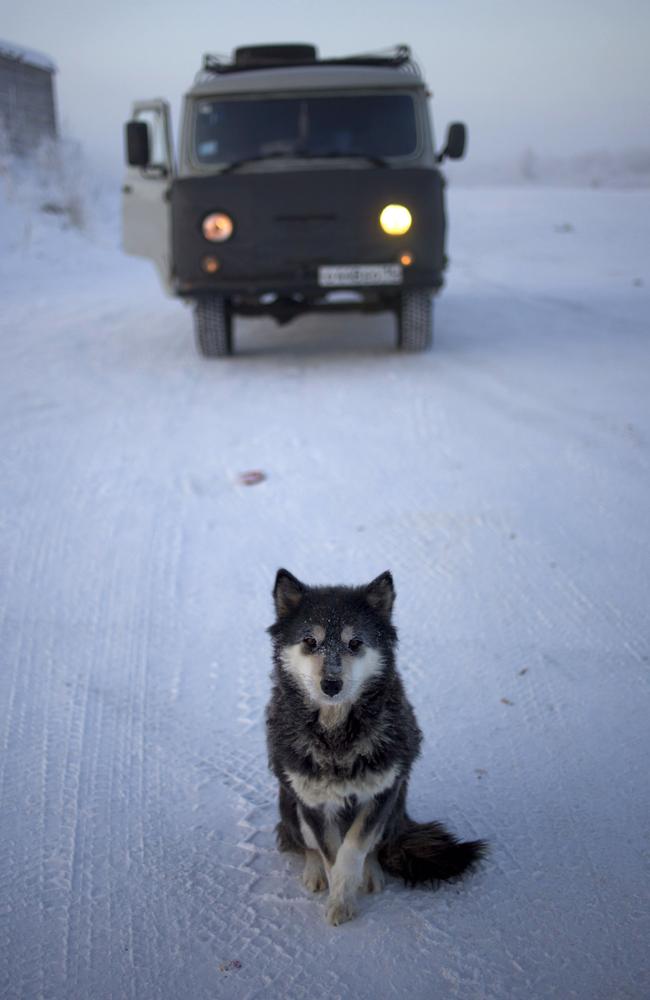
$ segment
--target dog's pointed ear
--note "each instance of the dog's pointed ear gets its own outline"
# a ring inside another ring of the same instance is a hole
[[[304,595],[306,588],[301,582],[286,569],[280,568],[277,573],[273,590],[273,597],[278,618],[282,618],[296,609],[299,605]]]
[[[384,618],[390,619],[391,614],[395,597],[395,590],[392,576],[390,571],[385,571],[373,580],[365,589],[365,594],[368,604]]]

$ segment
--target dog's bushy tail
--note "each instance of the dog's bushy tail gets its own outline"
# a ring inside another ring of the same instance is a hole
[[[383,844],[378,853],[378,859],[382,867],[391,875],[401,878],[410,885],[454,878],[474,866],[487,852],[487,844],[483,841],[460,842],[438,822],[418,823],[406,817],[402,827],[393,838]]]

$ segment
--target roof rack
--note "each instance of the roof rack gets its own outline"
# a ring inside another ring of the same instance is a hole
[[[273,46],[248,47],[246,60],[239,60],[208,53],[203,56],[202,66],[196,78],[196,82],[207,79],[213,75],[218,75],[245,72],[252,70],[296,67],[333,66],[364,66],[394,68],[419,75],[419,68],[412,56],[410,47],[404,43],[376,52],[356,54],[342,57],[321,59],[317,56],[304,58],[282,57],[280,51],[276,60],[271,54]],[[287,50],[290,46],[278,46],[277,50]],[[255,48],[259,54],[255,59]]]

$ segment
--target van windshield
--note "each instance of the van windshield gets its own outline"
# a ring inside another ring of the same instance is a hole
[[[412,154],[416,151],[417,137],[414,101],[410,95],[394,94],[291,98],[204,100],[197,101],[194,138],[195,156],[203,164],[226,163],[294,154],[303,157],[340,156],[398,157]]]

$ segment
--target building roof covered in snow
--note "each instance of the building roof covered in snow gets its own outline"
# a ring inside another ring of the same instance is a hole
[[[52,73],[56,72],[57,68],[53,60],[46,55],[35,50],[0,39],[0,57],[20,62],[45,71]]]

